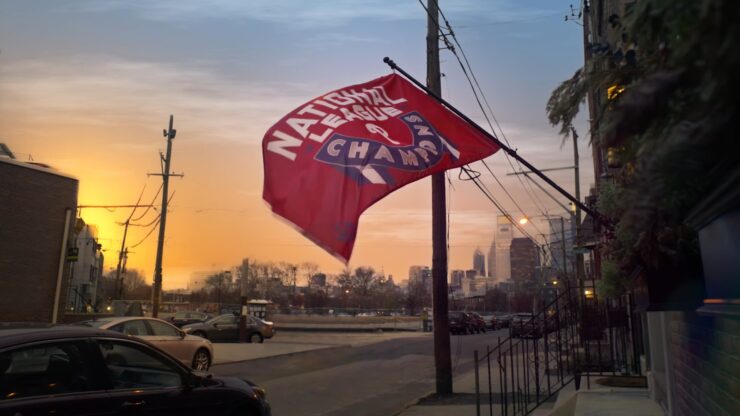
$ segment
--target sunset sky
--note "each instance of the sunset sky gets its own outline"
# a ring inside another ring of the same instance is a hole
[[[178,136],[174,139],[172,171],[186,176],[170,180],[174,194],[167,224],[164,259],[164,288],[185,287],[191,273],[234,267],[245,257],[262,261],[316,262],[326,273],[338,273],[344,265],[271,214],[262,197],[262,159],[260,145],[265,130],[294,108],[325,92],[390,73],[382,58],[388,55],[409,72],[425,80],[426,13],[417,0],[209,0],[108,0],[70,1],[5,0],[0,3],[0,139],[21,159],[45,163],[80,180],[78,203],[85,205],[133,204],[144,186],[143,203],[150,203],[162,180],[146,174],[160,171],[158,151],[167,145],[161,133],[173,113]],[[573,0],[440,0],[440,6],[452,26],[508,140],[519,153],[540,168],[572,166],[572,149],[547,122],[544,107],[551,91],[583,64],[582,27],[563,20]],[[396,192],[367,211],[362,217],[350,267],[368,265],[404,281],[411,265],[431,265],[431,180],[425,179]],[[472,183],[458,180],[458,171],[450,171],[450,269],[471,268],[475,247],[488,251],[498,212]],[[442,50],[442,95],[479,123],[486,123],[454,55]],[[129,210],[83,209],[82,219],[97,226],[106,257],[106,268],[115,267],[124,227]],[[487,161],[528,216],[542,214],[515,176],[501,151]],[[153,275],[157,230],[129,255],[129,267],[142,270],[150,280]],[[580,120],[582,194],[594,180],[584,120]],[[523,215],[479,163],[473,165],[494,194],[515,217]],[[564,214],[561,208],[535,187],[539,205],[551,214]],[[573,171],[551,171],[551,177],[568,190],[573,190]],[[142,240],[151,227],[131,227],[127,241],[129,248]],[[534,218],[530,233],[549,232],[543,220]],[[137,223],[147,225],[157,216],[152,210]]]

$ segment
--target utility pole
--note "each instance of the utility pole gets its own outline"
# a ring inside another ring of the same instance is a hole
[[[447,395],[452,394],[452,384],[451,353],[448,316],[447,252],[446,236],[445,175],[443,171],[432,175],[432,214],[433,254],[432,268],[433,288],[433,303],[434,349],[436,376],[436,391],[438,395]],[[439,60],[439,10],[437,0],[427,0],[428,22],[426,42],[427,48],[427,87],[434,93],[441,97],[440,65]]]
[[[159,310],[162,284],[162,269],[163,247],[164,242],[168,199],[169,194],[168,190],[169,176],[184,176],[170,173],[172,142],[176,135],[176,131],[173,127],[173,115],[170,115],[168,130],[162,132],[167,139],[167,145],[166,156],[159,155],[163,166],[161,175],[163,179],[162,196],[162,202],[160,215],[159,234],[158,239],[152,300],[153,305],[152,316],[156,318]]]
[[[561,238],[562,244],[561,244],[563,260],[563,273],[566,280],[568,279],[567,266],[567,262],[566,241],[565,237],[564,218],[560,216],[561,232]]]
[[[242,344],[247,341],[246,321],[247,320],[248,290],[249,264],[249,259],[244,259],[240,279],[240,298],[241,302],[239,328],[239,340]]]
[[[584,273],[583,254],[580,252],[579,247],[582,243],[581,238],[581,208],[575,203],[575,223],[576,236],[574,245],[574,249],[576,256],[576,278],[578,282],[582,282],[584,279]],[[580,189],[579,160],[578,143],[578,135],[574,127],[571,125],[572,138],[574,149],[574,161],[575,183],[575,198],[579,201],[581,200]]]
[[[124,233],[121,246],[121,250],[119,252],[119,256],[116,273],[116,281],[118,286],[117,295],[118,299],[122,299],[123,289],[123,280],[121,272],[123,259],[126,254],[125,244],[126,242],[127,232],[130,222],[130,217],[124,224]]]

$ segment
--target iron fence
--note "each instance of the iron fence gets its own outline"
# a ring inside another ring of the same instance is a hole
[[[487,409],[489,415],[527,415],[546,402],[554,400],[560,391],[572,382],[578,391],[584,378],[587,388],[591,388],[591,377],[608,375],[613,377],[641,375],[640,358],[643,350],[641,320],[634,310],[634,305],[630,297],[614,300],[598,298],[594,287],[569,287],[564,285],[552,302],[543,305],[538,313],[527,319],[511,322],[510,337],[497,340],[496,345],[486,347],[485,353],[474,352],[476,387],[476,404],[477,416]]]

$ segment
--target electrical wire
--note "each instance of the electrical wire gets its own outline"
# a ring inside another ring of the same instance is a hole
[[[157,227],[161,220],[161,216],[158,216],[155,225],[151,227],[149,231],[140,241],[135,244],[131,246],[131,248],[135,248],[142,244],[153,232]]]
[[[140,216],[135,219],[130,220],[135,222],[141,220],[149,211],[154,205],[154,203],[162,190],[163,184],[160,184],[160,187],[147,208]]]
[[[449,23],[441,9],[438,7],[439,12],[443,19],[449,33],[453,40],[460,50],[467,65],[467,70],[465,65],[457,54],[454,47],[449,40],[436,19],[432,19],[436,24],[438,31],[441,35],[446,47],[456,58],[472,90],[477,103],[483,114],[492,132],[496,132],[483,106],[476,90],[477,87],[498,127],[501,134],[509,147],[511,147],[500,126],[474,74],[467,58]],[[481,161],[486,167],[497,182],[522,213],[526,216],[526,212],[523,210],[484,161]],[[527,193],[534,202],[537,207],[543,212],[536,199],[535,199],[521,179],[517,175],[517,178]],[[421,0],[418,1],[430,17],[432,17],[428,9]],[[506,158],[512,169],[516,170],[513,165],[508,155],[505,153]],[[508,217],[511,222],[515,224],[510,215]],[[539,232],[534,222],[533,227]],[[470,176],[470,171],[464,172]],[[478,176],[481,174],[476,172]],[[534,242],[538,241],[533,239]]]
[[[142,244],[150,236],[160,223],[161,221],[161,213],[157,216],[156,221],[152,222],[152,226],[148,233],[138,242],[132,246],[131,247],[131,248],[135,248]],[[169,204],[173,198],[175,193],[174,190],[173,192],[170,196],[167,202]]]
[[[477,79],[468,59],[449,22],[441,8],[438,8],[447,29],[463,58],[465,66],[457,54],[454,49],[450,49],[460,65],[470,85],[476,100],[491,130],[496,132],[480,100],[476,91],[476,87],[497,127],[501,136],[504,140],[508,147],[512,147],[509,142],[494,113]],[[531,184],[525,185],[524,181],[517,175],[517,178],[527,193],[542,213],[542,208],[537,203],[538,199]],[[504,153],[507,160],[512,169],[516,171],[508,154]],[[520,168],[519,172],[523,171],[519,161],[517,159],[517,163]]]

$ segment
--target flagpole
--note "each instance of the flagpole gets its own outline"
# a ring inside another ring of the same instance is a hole
[[[433,242],[432,275],[433,336],[436,379],[436,391],[438,395],[448,395],[452,393],[451,344],[448,317],[447,253],[445,172],[440,172],[432,175],[431,179],[432,187],[432,238]],[[434,92],[437,96],[441,95],[441,90],[439,52],[439,27],[438,20],[439,14],[437,0],[427,0],[427,6],[428,18],[426,42],[427,50],[427,85],[429,90]]]
[[[514,150],[508,147],[497,138],[472,120],[436,93],[427,87],[401,68],[392,60],[388,57],[384,57],[383,61],[406,78],[461,118],[479,131],[491,140],[504,151],[529,169],[579,208],[585,212],[602,225],[608,228],[612,228],[610,221],[599,213],[581,202],[557,184],[542,172],[522,157]]]

